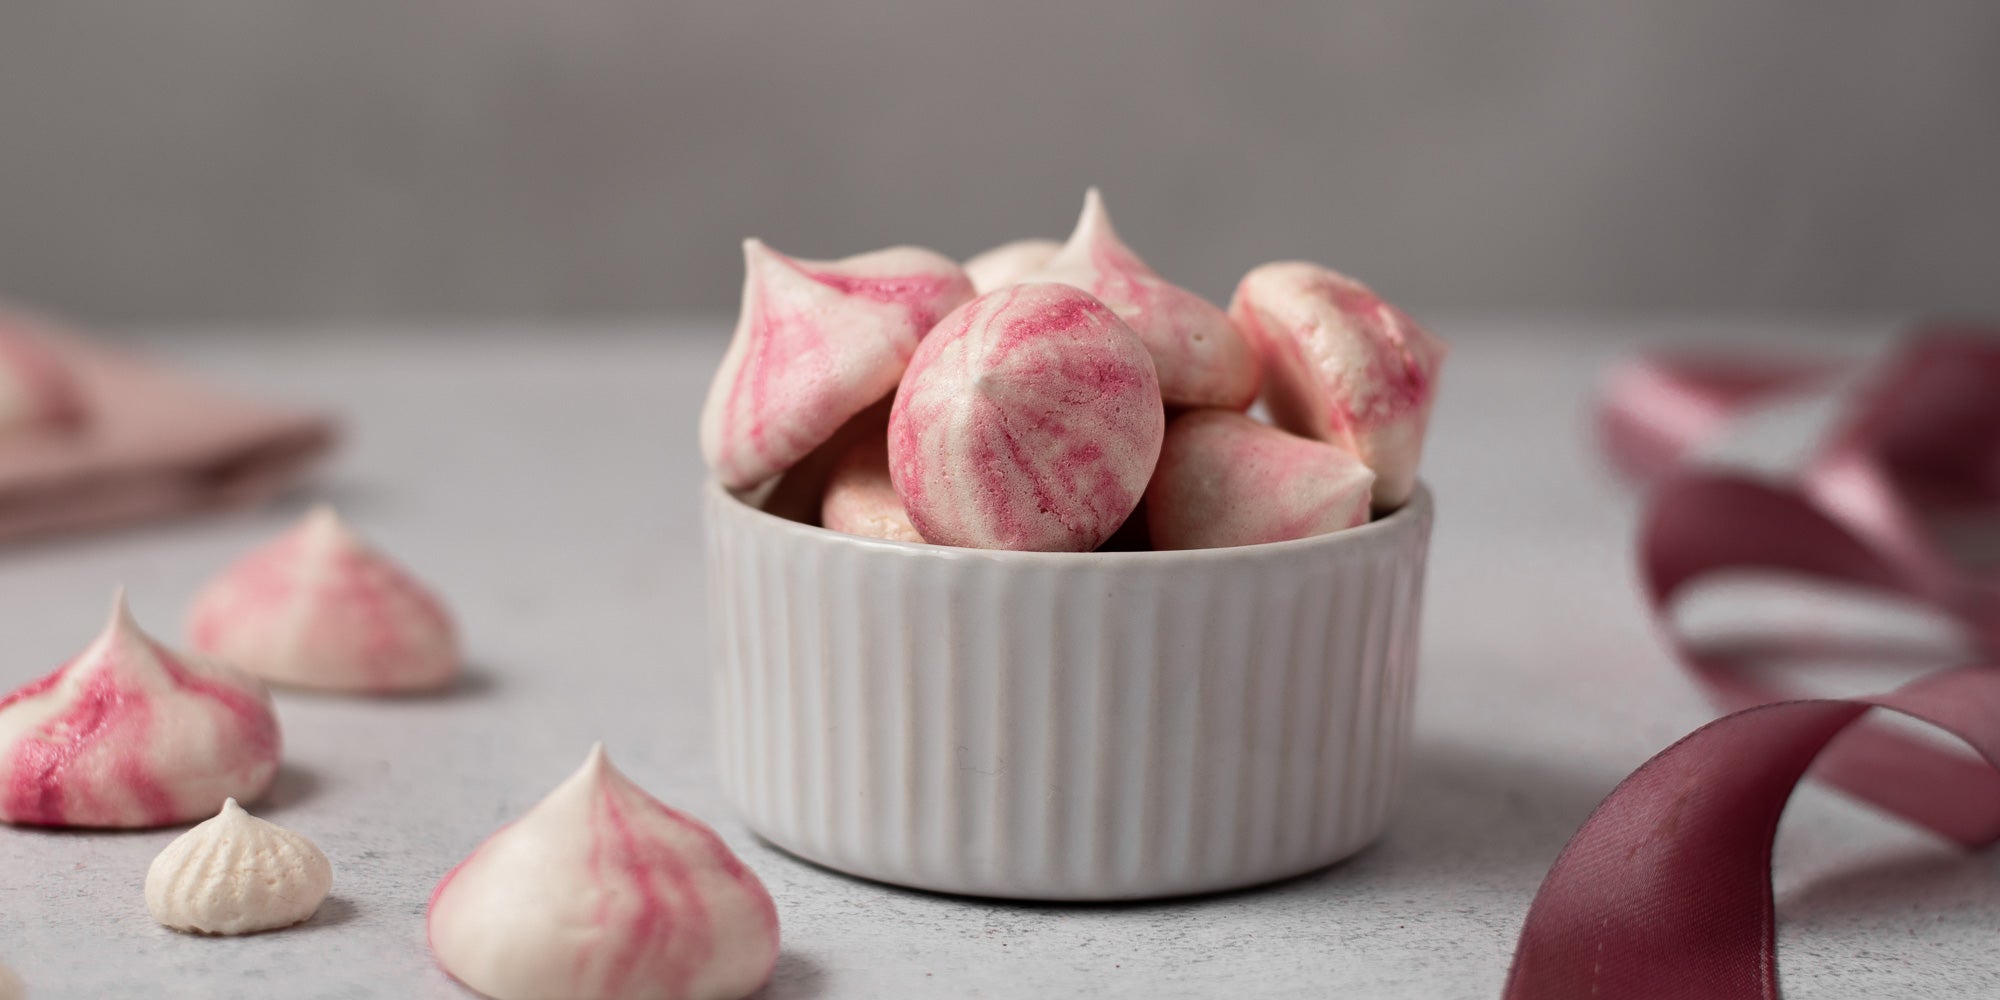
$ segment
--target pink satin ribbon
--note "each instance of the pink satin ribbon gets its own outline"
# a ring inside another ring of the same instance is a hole
[[[1612,464],[1649,490],[1640,548],[1643,579],[1660,633],[1726,714],[1658,754],[1611,791],[1553,864],[1526,917],[1505,992],[1507,1000],[1583,997],[1723,1000],[1778,997],[1771,857],[1777,822],[1805,773],[1969,848],[2000,842],[2000,719],[2000,576],[1963,564],[1937,535],[1940,527],[2000,511],[2000,328],[1934,326],[1918,331],[1851,403],[1845,419],[1798,476],[1779,482],[1689,461],[1697,448],[1745,410],[1828,380],[1839,366],[1778,360],[1658,359],[1624,368],[1608,384],[1598,420]],[[1986,662],[1933,672],[1886,694],[1857,698],[1803,698],[1755,669],[1777,657],[1783,642],[1720,649],[1691,641],[1669,617],[1675,601],[1717,573],[1756,570],[1859,589],[1934,610],[1959,624]],[[1904,735],[1865,718],[1878,709],[1919,719],[1959,738],[1985,760]]]

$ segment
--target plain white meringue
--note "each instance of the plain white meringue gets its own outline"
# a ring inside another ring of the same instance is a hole
[[[267,691],[257,679],[229,666],[179,657],[145,634],[134,621],[120,591],[107,627],[83,652],[55,672],[0,698],[0,821],[27,825],[131,828],[168,825],[212,816],[227,798],[253,800],[267,789],[279,767],[280,733]]]
[[[143,887],[148,908],[158,922],[173,929],[213,935],[240,935],[292,926],[313,916],[330,891],[333,871],[325,855],[309,839],[293,831],[250,815],[231,797],[218,815],[192,828],[170,843],[152,862]]]
[[[778,954],[778,919],[774,904],[761,883],[707,826],[658,802],[612,767],[598,743],[581,769],[515,822],[492,835],[438,884],[431,898],[428,922],[430,946],[441,967],[460,982],[496,1000],[640,1000],[740,1000],[767,981]]]
[[[271,682],[296,687],[366,693],[390,693],[436,689],[451,684],[461,671],[462,659],[455,627],[439,598],[389,557],[362,542],[328,505],[313,508],[301,524],[237,560],[201,590],[190,613],[189,638],[194,649],[240,667]]]

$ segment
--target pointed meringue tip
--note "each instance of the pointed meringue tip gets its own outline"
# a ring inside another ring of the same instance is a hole
[[[127,589],[123,584],[115,585],[112,597],[109,621],[114,625],[131,619],[127,594]]]
[[[107,637],[142,633],[130,609],[126,586],[120,584],[114,590],[109,616],[104,629],[104,633]]]
[[[349,533],[346,524],[332,504],[323,501],[314,504],[309,510],[304,520],[305,527],[314,534],[329,535],[343,535]]]
[[[102,631],[82,655],[86,658],[97,656],[104,662],[119,663],[136,662],[133,658],[109,656],[111,650],[136,646],[151,647],[154,641],[138,623],[130,609],[126,588],[121,585],[114,590],[110,615]]]
[[[777,259],[785,259],[785,255],[770,246],[759,238],[752,237],[744,240],[743,247],[745,260],[752,263]]]
[[[245,814],[246,812],[239,803],[237,799],[233,797],[228,797],[217,815],[226,816],[237,814]]]
[[[600,740],[594,743],[588,753],[582,769],[582,773],[598,774],[610,769],[610,765],[604,743]]]
[[[1117,242],[1117,238],[1099,188],[1092,186],[1086,189],[1083,205],[1074,228],[1064,243],[1063,250],[1077,249],[1103,241]]]
[[[744,240],[743,246],[746,282],[759,280],[775,270],[782,270],[775,266],[793,259],[755,237]]]
[[[1092,186],[1086,191],[1083,209],[1080,217],[1079,228],[1087,224],[1108,226],[1109,222],[1108,210],[1099,188]]]

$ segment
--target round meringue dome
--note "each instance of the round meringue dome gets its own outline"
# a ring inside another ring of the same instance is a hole
[[[257,679],[225,665],[180,658],[145,634],[133,620],[120,591],[105,631],[70,663],[0,699],[0,821],[25,825],[135,828],[167,825],[211,816],[230,797],[252,801],[267,789],[279,767],[280,733],[267,691]]]
[[[514,823],[494,834],[440,881],[431,898],[428,921],[430,946],[441,968],[467,986],[497,1000],[640,1000],[740,1000],[767,981],[778,954],[778,920],[774,904],[760,881],[707,826],[656,801],[610,765],[600,743],[577,772]]]
[[[273,683],[304,688],[363,693],[395,693],[442,688],[456,680],[462,663],[455,627],[440,601],[407,571],[357,538],[329,506],[316,507],[301,524],[232,564],[199,592],[190,615],[190,641],[196,650],[231,663]]]
[[[156,921],[176,930],[219,935],[241,935],[291,926],[310,918],[329,893],[333,876],[326,856],[305,836],[250,815],[231,797],[218,814],[176,838],[151,864],[145,882],[145,899]]]
[[[921,538],[937,544],[998,549],[1081,552],[1096,549],[1129,518],[1156,466],[1164,431],[1164,414],[1155,366],[1142,340],[1103,303],[1086,292],[1062,283],[1018,284],[978,298],[945,317],[919,346],[896,396],[890,419],[888,445],[891,480]]]

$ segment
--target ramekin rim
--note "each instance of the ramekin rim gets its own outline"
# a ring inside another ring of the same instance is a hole
[[[914,558],[979,559],[1018,565],[1049,565],[1073,567],[1241,560],[1363,544],[1413,530],[1432,516],[1433,498],[1427,483],[1419,479],[1407,501],[1393,512],[1356,527],[1300,539],[1237,546],[1174,550],[1053,552],[988,549],[900,541],[851,534],[782,517],[745,500],[738,492],[724,487],[711,475],[704,480],[703,493],[753,522],[770,524],[778,530],[819,544],[841,544]]]

